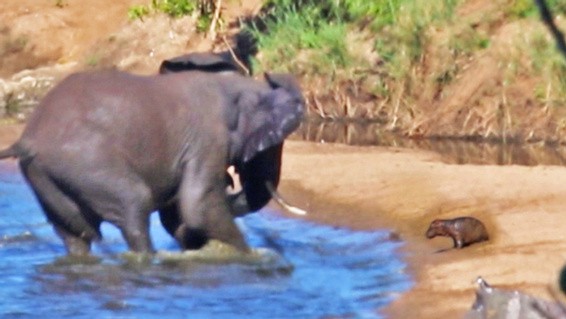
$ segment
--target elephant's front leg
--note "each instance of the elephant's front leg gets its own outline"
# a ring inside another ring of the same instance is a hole
[[[174,236],[184,245],[188,245],[192,248],[199,248],[211,238],[230,244],[243,251],[250,250],[234,221],[227,200],[225,174],[224,169],[217,169],[212,165],[207,165],[198,161],[189,161],[185,166],[179,196],[181,215],[183,223],[181,234],[178,229]]]

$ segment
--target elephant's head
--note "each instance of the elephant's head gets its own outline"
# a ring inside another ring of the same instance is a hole
[[[271,198],[271,194],[266,183],[270,183],[275,191],[279,182],[283,144],[284,139],[298,127],[303,116],[304,110],[304,100],[299,86],[294,77],[286,74],[265,74],[266,81],[270,88],[259,96],[256,92],[244,90],[237,98],[234,106],[226,110],[226,120],[231,136],[230,148],[231,157],[229,165],[235,165],[243,188],[241,192],[227,195],[234,215],[239,216],[258,210],[267,204]],[[256,52],[245,49],[250,46],[244,41],[237,46],[234,50],[217,53],[191,53],[163,61],[158,72],[162,74],[189,71],[201,71],[213,73],[238,73],[246,75],[240,61],[250,70],[250,56]],[[226,184],[230,186],[234,185],[232,177],[226,172]]]
[[[304,100],[299,87],[294,77],[288,74],[264,74],[270,89],[257,94],[257,92],[243,90],[237,98],[235,107],[227,110],[226,117],[227,125],[231,132],[231,142],[232,150],[231,155],[234,163],[242,162],[246,163],[266,150],[272,147],[283,143],[284,139],[298,127],[304,114]]]
[[[283,144],[284,139],[298,127],[304,115],[304,100],[299,85],[293,76],[286,74],[265,74],[265,79],[269,85],[270,89],[259,96],[245,92],[239,97],[235,107],[239,112],[237,116],[232,112],[227,120],[231,133],[231,163],[235,165],[243,190],[239,193],[229,197],[233,212],[237,216],[258,210],[267,204],[271,198],[271,194],[267,182],[276,189],[279,182]]]

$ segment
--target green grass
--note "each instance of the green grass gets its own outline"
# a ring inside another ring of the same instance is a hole
[[[265,53],[265,68],[270,70],[303,73],[326,74],[334,69],[347,67],[349,60],[348,51],[344,40],[347,34],[346,25],[334,23],[322,24],[316,19],[311,19],[291,7],[289,10],[281,14],[278,20],[269,19],[266,23],[270,36],[263,36],[261,32],[256,29],[250,31],[257,36],[259,45]]]
[[[538,16],[538,10],[533,0],[514,0],[510,1],[510,5],[507,13],[514,17],[519,18],[523,18],[527,17]],[[546,0],[547,4],[552,11],[556,14],[562,14],[566,13],[566,1],[562,0]]]
[[[139,20],[143,21],[145,17],[155,13],[163,13],[173,18],[196,14],[197,20],[197,31],[201,32],[205,32],[209,29],[215,9],[215,0],[151,0],[151,3],[147,5],[135,5],[129,8],[128,13],[129,20]]]
[[[566,102],[566,62],[563,56],[558,52],[554,40],[550,39],[545,29],[542,30],[546,33],[537,33],[527,40],[528,42],[524,44],[526,51],[530,53],[530,66],[533,73],[538,75],[547,80],[539,85],[544,86],[544,92],[548,87],[552,88],[552,92],[536,95],[542,100],[550,99],[553,100],[560,100],[562,105]],[[543,88],[536,88],[542,92]]]
[[[137,5],[133,6],[128,10],[128,14],[129,18],[133,20],[138,19],[142,20],[152,12],[161,12],[166,14],[172,17],[179,17],[191,14],[197,9],[200,4],[207,1],[187,0],[152,0],[150,4],[146,5]]]
[[[363,29],[375,34],[375,49],[387,64],[388,74],[397,79],[407,76],[415,63],[421,58],[427,39],[426,32],[431,25],[444,24],[452,18],[458,0],[429,1],[411,0],[378,0],[374,1],[358,0],[335,1],[331,0],[272,0],[268,2],[269,9],[263,18],[267,32],[252,29],[252,33],[257,37],[263,56],[264,68],[277,69],[322,75],[332,75],[340,68],[356,68],[363,67],[363,61],[356,61],[346,40],[348,32],[358,32]],[[474,46],[488,46],[490,41],[476,37]],[[311,63],[303,63],[306,57]]]

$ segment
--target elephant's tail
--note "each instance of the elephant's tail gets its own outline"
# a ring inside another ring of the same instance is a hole
[[[22,147],[21,143],[17,142],[18,143],[13,144],[9,147],[2,150],[0,150],[0,160],[3,159],[11,157],[14,158],[18,158],[29,157],[29,152],[25,151],[26,150]]]
[[[283,198],[277,191],[271,182],[270,183],[269,181],[265,183],[267,188],[269,191],[272,197],[278,204],[291,213],[298,215],[306,215],[307,213],[308,212],[304,210],[295,206],[293,206],[286,202]]]
[[[18,157],[19,155],[17,148],[13,145],[9,147],[0,151],[0,159],[4,159],[10,157]]]

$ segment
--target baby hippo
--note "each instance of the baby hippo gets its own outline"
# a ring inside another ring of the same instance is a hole
[[[439,219],[434,220],[430,225],[426,233],[426,237],[430,239],[439,236],[451,237],[453,240],[455,248],[459,249],[477,242],[485,241],[489,239],[486,229],[482,222],[475,218],[471,217],[457,217],[459,218],[445,220]]]

